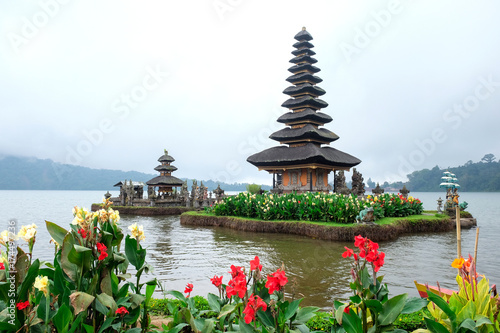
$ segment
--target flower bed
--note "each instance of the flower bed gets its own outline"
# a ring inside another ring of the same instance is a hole
[[[241,193],[236,196],[226,198],[220,203],[206,209],[207,212],[220,216],[233,216],[255,218],[263,220],[302,220],[344,223],[354,223],[361,210],[370,207],[374,209],[375,220],[385,217],[401,217],[421,214],[423,210],[421,201],[412,197],[405,198],[401,195],[391,194],[384,194],[377,196],[370,196],[360,199],[354,195],[347,196],[338,194],[311,193],[275,195],[271,194],[260,195]]]

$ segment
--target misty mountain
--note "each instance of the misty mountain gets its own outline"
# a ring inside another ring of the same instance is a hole
[[[158,174],[150,174],[133,171],[128,171],[101,169],[96,169],[66,164],[57,163],[49,159],[40,159],[28,157],[6,156],[0,156],[0,190],[102,190],[107,191],[119,189],[112,186],[122,180],[130,180],[146,182]],[[243,183],[228,184],[220,182],[221,188],[227,191],[245,191],[247,184]],[[219,183],[211,180],[203,180],[203,184],[211,191],[216,188]],[[192,179],[188,179],[188,187],[191,188],[192,183]],[[263,185],[262,188],[268,190],[269,186]],[[187,178],[181,178],[183,181]],[[200,184],[199,178],[197,183]]]

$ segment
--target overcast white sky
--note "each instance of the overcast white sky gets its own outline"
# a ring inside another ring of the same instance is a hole
[[[271,176],[246,162],[248,155],[279,144],[267,137],[282,126],[275,121],[286,110],[280,106],[288,97],[281,92],[286,88],[295,35],[304,25],[312,35],[323,88],[327,93],[321,98],[330,104],[324,111],[335,119],[325,126],[341,137],[331,145],[362,160],[357,168],[367,181],[401,180],[414,169],[462,165],[469,160],[478,161],[488,152],[500,157],[500,1],[293,1],[225,0],[181,1],[114,1],[43,0],[39,1],[3,1],[0,5],[0,153],[35,157],[96,168],[131,170],[153,173],[164,147],[176,159],[174,176],[235,182],[271,183]]]

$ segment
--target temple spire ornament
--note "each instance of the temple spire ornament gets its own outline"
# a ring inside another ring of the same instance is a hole
[[[311,56],[317,54],[311,49],[315,46],[310,42],[313,38],[304,27],[295,36],[296,43],[292,46],[296,49],[291,52],[295,56],[289,61],[294,65],[287,70],[293,74],[285,80],[292,84],[282,92],[290,97],[281,105],[290,110],[278,118],[277,121],[286,125],[286,127],[271,134],[270,138],[280,143],[280,146],[273,147],[250,156],[247,161],[261,169],[273,174],[273,191],[278,192],[327,192],[332,189],[328,183],[328,173],[337,170],[345,170],[349,171],[351,167],[358,165],[361,161],[355,157],[329,146],[331,142],[338,140],[339,136],[322,126],[332,121],[332,117],[320,111],[329,105],[319,97],[325,94],[324,90],[316,85],[324,80],[315,75],[321,70],[313,65],[318,61]]]

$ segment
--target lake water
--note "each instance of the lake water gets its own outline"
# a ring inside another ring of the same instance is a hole
[[[259,255],[265,273],[272,273],[284,263],[289,279],[288,292],[304,298],[303,304],[330,308],[334,299],[346,299],[349,295],[350,260],[341,258],[345,246],[353,247],[353,243],[331,242],[290,235],[242,232],[223,228],[182,226],[178,216],[156,217],[122,216],[121,223],[123,229],[136,222],[143,225],[146,235],[145,245],[148,250],[147,261],[155,267],[154,276],[161,280],[165,288],[183,291],[186,283],[194,283],[193,294],[206,296],[208,292],[218,293],[208,280],[215,275],[224,275],[224,282],[227,283],[230,264],[248,267],[251,259]],[[413,281],[426,282],[435,285],[437,280],[442,287],[456,289],[455,277],[457,271],[449,266],[456,255],[456,231],[444,233],[409,235],[394,241],[380,243],[380,249],[386,253],[386,262],[379,274],[385,275],[384,279],[393,295],[406,292],[413,296],[418,296]],[[53,260],[53,247],[49,243],[50,237],[44,226],[44,220],[54,222],[66,228],[73,218],[72,207],[76,205],[90,208],[91,202],[101,202],[104,191],[0,191],[0,231],[6,229],[10,219],[17,219],[18,226],[35,223],[39,228],[33,256],[44,260]],[[480,230],[478,252],[478,272],[489,278],[491,284],[500,285],[500,252],[495,245],[500,235],[500,193],[461,193],[460,200],[469,202],[468,209],[477,219]],[[476,232],[474,228],[469,230],[462,230],[462,255],[473,254]],[[438,197],[444,198],[445,192],[435,193],[410,193],[423,201],[425,209],[435,210]],[[27,246],[20,240],[18,244],[26,250]]]

